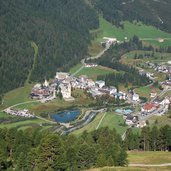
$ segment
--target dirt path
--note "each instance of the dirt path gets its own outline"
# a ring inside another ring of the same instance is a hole
[[[162,167],[171,166],[171,163],[165,163],[163,164],[130,164],[127,166],[134,167]]]

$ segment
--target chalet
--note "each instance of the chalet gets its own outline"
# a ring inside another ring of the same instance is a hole
[[[62,94],[63,98],[66,99],[71,97],[71,84],[70,83],[68,84],[61,83],[59,86],[60,89]]]

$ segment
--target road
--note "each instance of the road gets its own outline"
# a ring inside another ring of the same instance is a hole
[[[76,71],[71,75],[74,76],[80,72],[85,66],[85,60],[96,59],[100,58],[105,52],[106,51],[109,49],[112,44],[107,44],[105,48],[105,49],[102,50],[99,54],[95,56],[89,57],[86,58],[81,60],[81,62],[82,66]]]
[[[0,112],[4,112],[5,110],[10,109],[14,107],[16,107],[24,104],[35,103],[39,102],[42,100],[37,100],[35,101],[28,101],[16,104],[9,107],[1,111]],[[37,118],[45,121],[50,123],[57,124],[57,122],[51,121],[47,119],[43,118],[39,116],[34,116]]]

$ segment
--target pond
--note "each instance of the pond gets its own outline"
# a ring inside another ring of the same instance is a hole
[[[76,119],[80,114],[80,110],[72,110],[68,111],[62,111],[55,114],[52,114],[51,117],[52,119],[58,122],[65,123],[67,123]]]

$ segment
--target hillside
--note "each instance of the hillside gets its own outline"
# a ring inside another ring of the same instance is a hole
[[[96,14],[84,1],[76,0],[53,0],[49,1],[39,0],[35,1],[31,0],[13,0],[15,1],[8,0],[4,1],[0,0],[0,46],[1,44],[0,53],[0,94],[20,86],[23,86],[27,79],[27,82],[34,81],[39,81],[53,76],[57,70],[67,70],[73,65],[86,55],[88,45],[90,41],[89,29],[94,29],[98,27],[98,19]],[[38,50],[35,58],[35,50],[32,45],[33,43]]]
[[[104,18],[119,27],[123,27],[121,21],[131,21],[131,22],[135,20],[137,21],[141,21],[146,24],[155,26],[160,29],[169,32],[171,32],[171,17],[170,19],[171,13],[171,2],[168,0],[159,1],[149,0],[93,0],[91,1],[94,6],[99,12],[99,13],[103,14]]]

